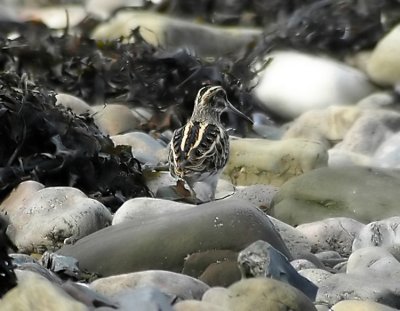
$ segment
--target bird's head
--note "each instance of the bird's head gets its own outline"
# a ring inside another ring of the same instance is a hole
[[[217,118],[219,120],[220,116],[222,112],[228,109],[251,122],[253,121],[250,119],[231,104],[227,97],[226,91],[220,86],[205,86],[199,90],[195,100],[195,104],[194,109],[193,116],[208,116]]]

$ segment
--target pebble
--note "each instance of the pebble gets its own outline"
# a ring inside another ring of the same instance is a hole
[[[302,292],[313,301],[317,293],[318,287],[307,279],[300,275],[293,267],[285,256],[274,248],[267,242],[259,240],[253,243],[239,253],[238,258],[238,263],[243,277],[247,278],[250,277],[266,277],[281,281],[291,285]]]
[[[400,186],[400,173],[389,169],[380,169],[351,166],[352,167],[324,168],[319,168],[296,177],[285,183],[274,197],[273,202],[273,211],[272,216],[291,225],[297,225],[333,217],[348,217],[361,222],[366,223],[374,220],[392,216],[399,214],[399,205],[400,195],[398,190]]]
[[[86,102],[79,98],[72,95],[63,93],[60,93],[56,95],[56,101],[55,105],[60,105],[68,109],[71,109],[72,112],[78,115],[83,114],[92,114],[93,112],[92,107],[86,103]]]
[[[334,305],[331,309],[333,311],[394,311],[399,309],[392,308],[376,302],[370,301],[348,300],[343,300],[345,301],[341,301]]]
[[[373,155],[371,161],[371,166],[398,169],[400,168],[400,132],[397,132],[382,142]]]
[[[376,221],[370,223],[363,227],[356,238],[353,243],[353,251],[366,247],[375,246],[379,246],[384,248],[391,252],[396,258],[400,259],[400,227],[399,229],[400,218],[399,216],[396,216]]]
[[[101,40],[118,39],[122,36],[128,37],[131,31],[140,25],[140,33],[146,41],[154,45],[161,45],[167,48],[175,49],[184,47],[202,57],[215,57],[236,51],[244,46],[248,45],[261,36],[262,31],[258,29],[235,27],[221,27],[197,23],[180,19],[176,17],[168,17],[163,14],[158,14],[149,12],[127,11],[121,11],[116,14],[109,21],[98,26],[91,35],[94,39]]]
[[[33,272],[25,273],[25,277],[18,280],[18,285],[7,293],[0,301],[0,307],[2,311],[28,310],[35,311],[49,310],[66,311],[88,311],[89,309],[83,304],[77,301],[72,298],[58,286],[53,284],[49,281]]]
[[[140,119],[136,117],[134,113],[125,105],[119,104],[108,104],[106,105],[95,106],[92,108],[94,115],[94,122],[105,135],[115,136],[116,135],[121,134],[140,129]]]
[[[153,219],[139,224],[131,221],[124,222],[101,230],[79,240],[73,245],[66,245],[57,252],[62,255],[75,257],[80,262],[80,268],[106,276],[150,269],[158,269],[178,272],[182,271],[184,260],[189,254],[213,250],[226,250],[239,251],[251,243],[260,239],[268,242],[291,260],[291,255],[269,218],[260,210],[246,201],[234,200],[222,200],[200,205],[194,208]],[[103,254],[113,254],[107,257]]]
[[[218,289],[215,294],[207,293],[214,290],[214,287],[205,293],[203,300],[233,311],[248,311],[269,310],[273,311],[286,310],[300,311],[307,310],[311,311],[316,310],[312,302],[301,292],[288,284],[268,278],[254,278],[250,279],[244,279],[228,287],[226,291]]]
[[[332,273],[329,272],[323,269],[314,268],[311,268],[307,269],[303,269],[299,271],[299,274],[318,286],[320,286],[321,283],[332,276]]]
[[[283,118],[291,120],[310,110],[315,109],[325,108],[332,105],[346,105],[353,104],[373,92],[374,88],[364,73],[354,68],[328,58],[310,55],[304,53],[292,51],[280,51],[266,56],[272,58],[272,62],[260,73],[260,79],[259,83],[254,90],[255,95],[268,111],[271,111]]]
[[[20,252],[30,253],[34,252],[38,253],[42,253],[46,250],[52,250],[57,249],[65,243],[72,242],[92,233],[110,224],[112,219],[111,213],[104,205],[97,201],[89,198],[81,191],[75,188],[69,187],[52,187],[44,188],[41,184],[28,181],[20,184],[8,197],[0,206],[0,211],[7,214],[11,223],[9,229],[9,233]]]
[[[192,277],[181,274],[168,271],[153,270],[116,275],[98,279],[90,283],[90,288],[103,295],[112,297],[120,294],[127,289],[136,289],[146,287],[155,288],[157,289],[171,298],[176,297],[181,300],[190,299],[201,299],[205,291],[209,289],[209,286],[202,282]]]
[[[375,275],[386,278],[395,280],[400,277],[400,262],[388,251],[382,247],[366,247],[355,250],[350,256],[347,263],[347,273],[365,275]]]
[[[341,256],[348,257],[352,250],[353,241],[358,235],[360,231],[365,225],[351,218],[338,217],[336,218],[327,218],[322,220],[309,223],[303,223],[295,228],[302,233],[308,240],[311,244],[311,251],[315,253],[332,250],[338,252]]]
[[[187,204],[173,201],[154,198],[135,198],[127,201],[117,210],[113,217],[112,224],[114,225],[128,221],[134,221],[139,224],[156,218],[160,216],[166,215],[170,215],[173,213],[182,211],[193,208],[196,208],[196,205]]]
[[[319,288],[317,295],[316,301],[327,305],[332,306],[342,300],[350,300],[354,299],[359,300],[378,301],[381,303],[394,308],[400,308],[400,288],[397,280],[393,281],[389,279],[366,274],[362,275],[356,274],[351,274],[337,273],[324,280],[318,284]]]
[[[230,158],[223,172],[224,175],[235,185],[246,185],[263,184],[279,186],[295,176],[300,175],[315,168],[326,166],[328,158],[326,148],[323,143],[300,139],[291,139],[276,141],[272,141],[264,139],[255,139],[245,138],[243,139],[231,140]]]
[[[143,164],[149,166],[156,166],[168,162],[168,152],[165,146],[148,134],[143,132],[129,132],[129,133],[113,136],[111,138],[115,145],[127,145],[131,146],[131,151],[133,156]]]
[[[367,63],[367,71],[372,80],[381,85],[394,85],[400,82],[400,24],[395,27],[385,36],[380,40],[374,49]]]

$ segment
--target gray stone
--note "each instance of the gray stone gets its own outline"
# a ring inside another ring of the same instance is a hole
[[[350,274],[339,273],[333,275],[320,283],[316,301],[322,303],[332,306],[342,300],[349,300],[353,299],[360,300],[369,300],[376,301],[395,308],[400,308],[400,287],[398,282],[375,276],[366,275]]]
[[[249,203],[241,200],[223,200],[204,204],[181,212],[163,216],[138,224],[130,221],[112,226],[99,231],[78,241],[73,245],[68,245],[59,250],[60,254],[77,258],[80,264],[80,268],[99,273],[104,276],[151,269],[158,269],[178,272],[182,271],[184,260],[189,254],[210,250],[227,250],[238,251],[257,240],[264,240],[268,242],[290,259],[292,257],[267,215]]]
[[[400,173],[392,170],[357,167],[341,168],[319,168],[292,179],[283,185],[273,200],[273,216],[291,225],[297,225],[320,220],[331,217],[348,217],[363,222],[367,222],[400,214],[399,204],[400,198]],[[353,235],[343,232],[345,237],[346,235],[351,239]],[[342,253],[339,246],[336,251]],[[309,239],[313,236],[309,234]]]
[[[71,109],[72,112],[78,115],[83,114],[90,114],[93,112],[91,106],[81,99],[72,95],[61,93],[60,93],[56,95],[56,101],[55,105],[60,105],[68,109]]]
[[[356,311],[394,311],[399,309],[392,308],[387,306],[386,305],[371,301],[348,300],[347,300],[345,300],[337,303],[329,310],[336,311],[349,311],[347,310]]]
[[[8,214],[11,224],[8,229],[10,235],[20,252],[33,253],[31,252],[41,253],[47,250],[53,250],[59,248],[67,241],[75,241],[110,224],[112,218],[111,214],[103,204],[95,200],[89,198],[81,191],[75,188],[69,187],[51,187],[38,190],[37,184],[27,183],[29,184],[21,183],[17,188],[0,206],[0,212]]]
[[[264,241],[256,241],[239,253],[238,258],[238,263],[243,277],[266,277],[281,281],[291,285],[299,290],[312,300],[314,300],[318,289],[317,286],[310,281],[299,274],[293,267],[285,256],[274,248],[268,243]]]
[[[90,288],[101,294],[112,297],[120,294],[127,289],[137,289],[145,287],[149,287],[157,289],[170,297],[177,297],[182,300],[189,299],[201,299],[205,291],[209,289],[209,286],[202,282],[194,278],[181,274],[168,271],[156,270],[147,270],[149,271],[144,271],[118,275],[98,279],[90,284]]]
[[[327,279],[331,277],[334,274],[322,269],[312,268],[310,269],[304,269],[299,271],[299,274],[318,286]]]

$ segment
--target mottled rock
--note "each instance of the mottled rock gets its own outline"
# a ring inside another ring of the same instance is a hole
[[[380,84],[389,85],[393,85],[400,82],[400,25],[397,25],[384,37],[380,40],[373,51],[371,56],[368,61],[367,67],[367,71],[370,77],[376,82]]]
[[[1,205],[0,209],[2,213],[6,213],[9,217],[11,224],[9,228],[10,235],[21,252],[32,253],[32,252],[41,253],[47,250],[53,250],[63,245],[65,240],[74,241],[81,238],[106,226],[111,223],[112,216],[106,207],[98,201],[89,198],[82,192],[76,188],[68,187],[52,187],[40,189],[42,187],[39,183],[25,182],[19,185]]]
[[[291,178],[316,168],[326,166],[328,160],[326,147],[323,143],[300,139],[291,139],[276,141],[271,141],[263,139],[246,139],[231,140],[230,158],[224,171],[223,174],[236,185],[244,185],[265,184],[279,186]]]
[[[112,226],[99,231],[78,241],[73,245],[64,246],[59,252],[60,254],[74,257],[79,260],[80,268],[99,273],[105,276],[151,269],[158,269],[178,272],[182,271],[184,260],[188,255],[209,250],[226,250],[239,251],[256,240],[264,240],[268,242],[291,260],[291,255],[269,219],[264,213],[246,201],[238,200],[222,200],[200,205],[190,209],[169,215],[165,215],[139,224],[129,221]],[[113,254],[107,257],[103,254]]]
[[[375,275],[386,278],[396,280],[400,277],[400,263],[390,252],[385,249],[381,247],[367,247],[356,250],[352,253],[349,258],[347,264],[347,273],[365,275]]]
[[[367,222],[399,214],[399,206],[400,194],[398,190],[400,186],[400,173],[392,170],[357,167],[319,168],[292,179],[283,185],[273,200],[273,216],[289,224],[294,225],[316,221],[331,217],[348,217],[363,222]]]
[[[342,217],[338,217],[336,218],[329,218],[316,222],[301,224],[295,228],[302,233],[310,242],[312,246],[312,252],[316,253],[323,251],[334,250],[343,256],[349,256],[352,250],[352,245],[354,240],[360,231],[365,225],[353,219]]]
[[[378,221],[372,222],[364,226],[356,238],[353,243],[353,251],[362,248],[372,246],[378,246],[382,247],[386,249],[390,252],[398,259],[400,259],[400,227],[399,229],[400,217],[396,216]]]
[[[250,279],[244,279],[230,286],[226,293],[227,297],[220,297],[225,293],[220,291],[213,297],[213,302],[218,305],[233,311],[253,311],[264,310],[277,311],[290,309],[294,311],[307,310],[311,311],[316,310],[312,302],[301,292],[295,288],[285,283],[275,280],[267,278],[254,278]]]
[[[393,135],[396,132],[400,131],[400,112],[383,109],[373,109],[369,110],[365,110],[359,118],[354,122],[353,126],[349,129],[341,142],[337,144],[334,148],[370,156],[374,155],[379,146],[389,137]]]
[[[327,107],[333,105],[344,105],[354,103],[371,93],[374,89],[365,74],[358,70],[330,59],[292,51],[284,51],[267,55],[274,60],[260,73],[261,77],[260,82],[253,91],[256,96],[268,109],[285,118],[292,119],[309,110]]]
[[[68,311],[83,311],[90,310],[83,304],[74,300],[58,286],[53,284],[44,278],[32,272],[31,272],[29,276],[27,274],[23,279],[19,279],[18,286],[14,288],[6,294],[0,302],[0,309],[6,311],[26,310],[39,311],[47,310]]]
[[[332,276],[333,274],[325,270],[321,269],[313,268],[309,268],[311,269],[303,269],[299,271],[299,274],[318,286],[324,281]]]
[[[342,300],[369,300],[376,301],[395,308],[400,308],[400,287],[397,281],[390,280],[376,276],[338,273],[331,276],[320,283],[316,301],[322,303],[332,306]]]
[[[112,297],[122,292],[127,289],[133,289],[145,287],[151,287],[157,289],[171,297],[177,297],[183,300],[188,299],[201,299],[205,291],[209,289],[209,286],[202,282],[192,277],[181,274],[168,271],[154,270],[149,270],[147,271],[143,271],[106,277],[96,280],[90,284],[90,288],[101,294]]]
[[[238,264],[244,278],[249,277],[266,277],[281,281],[291,285],[299,290],[312,300],[314,300],[318,289],[313,283],[299,274],[290,263],[287,258],[268,243],[264,241],[256,241],[240,252],[238,256]]]
[[[305,269],[312,269],[316,268],[316,265],[310,261],[306,259],[296,259],[291,261],[291,265],[295,268],[296,271],[299,271]]]

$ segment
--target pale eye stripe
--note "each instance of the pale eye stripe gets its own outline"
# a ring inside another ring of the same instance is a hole
[[[188,134],[192,126],[192,123],[188,123],[185,127],[184,134],[182,138],[180,149],[183,150],[184,150],[187,138],[188,138]]]

